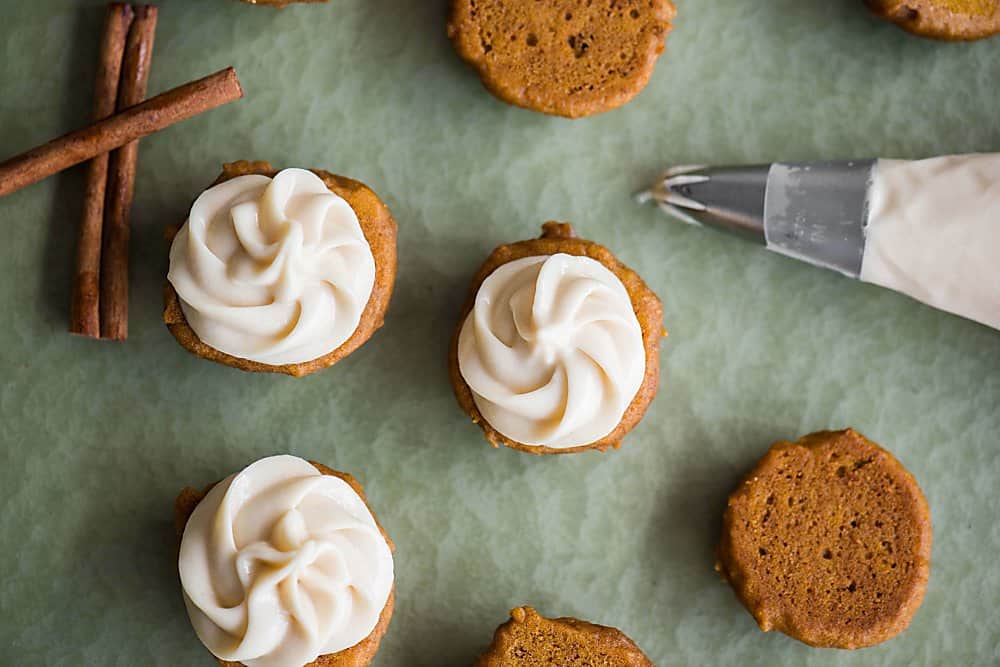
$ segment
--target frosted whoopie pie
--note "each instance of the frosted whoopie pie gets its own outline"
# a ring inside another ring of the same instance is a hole
[[[278,172],[268,162],[227,163],[217,182],[196,199],[187,221],[173,237],[165,296],[164,322],[181,345],[198,356],[247,371],[282,373],[299,377],[329,367],[361,346],[383,323],[395,284],[397,225],[385,204],[363,183],[320,170],[288,169]]]
[[[577,238],[570,224],[550,222],[543,225],[543,237],[501,246],[493,251],[474,279],[450,348],[450,375],[459,404],[482,429],[488,442],[538,454],[571,453],[619,446],[624,436],[639,423],[657,391],[659,376],[659,342],[664,334],[661,302],[640,277],[599,244]]]
[[[175,526],[181,538],[178,565],[186,609],[199,639],[223,667],[364,667],[372,661],[394,610],[394,578],[393,547],[367,504],[360,484],[350,475],[293,456],[281,455],[262,459],[202,491],[185,487],[175,502]]]

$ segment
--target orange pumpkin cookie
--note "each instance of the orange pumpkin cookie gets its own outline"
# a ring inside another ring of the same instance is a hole
[[[664,40],[672,25],[676,10],[670,0],[620,0],[616,2],[583,2],[579,0],[453,0],[447,31],[459,55],[477,70],[486,88],[500,99],[508,103],[544,113],[574,118],[593,115],[619,107],[629,101],[645,87],[664,48]]]
[[[865,0],[866,4],[875,14],[892,22],[912,33],[925,37],[953,41],[964,41],[982,39],[1000,33],[1000,0]]]
[[[510,612],[511,619],[496,629],[492,644],[477,660],[475,667],[612,667],[653,667],[653,663],[648,659],[634,642],[618,629],[594,624],[572,618],[547,619],[541,616],[532,607],[517,607]]]
[[[795,442],[777,442],[731,495],[724,515],[722,540],[718,548],[716,567],[764,631],[777,630],[812,646],[852,649],[876,645],[904,631],[922,602],[929,575],[932,532],[928,505],[915,479],[890,453],[851,429],[815,433]]]

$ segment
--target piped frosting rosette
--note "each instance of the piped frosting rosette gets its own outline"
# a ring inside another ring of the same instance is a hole
[[[343,198],[333,193],[317,175],[303,169],[285,169],[272,178],[262,175],[242,175],[206,190],[194,203],[188,220],[175,237],[171,249],[168,279],[177,292],[187,322],[203,343],[232,356],[271,365],[295,364],[311,361],[332,352],[349,339],[358,326],[373,289],[376,269],[373,254],[353,209]]]
[[[214,486],[195,508],[184,531],[179,556],[179,568],[187,609],[197,634],[208,649],[220,659],[240,662],[249,667],[283,667],[307,665],[321,655],[335,653],[353,646],[372,633],[393,588],[393,554],[365,502],[348,483],[336,476],[322,474],[307,461],[291,456],[276,456],[262,459]]]
[[[561,449],[587,445],[612,433],[645,380],[645,355],[642,332],[626,288],[613,272],[592,258],[562,254],[527,257],[501,265],[483,281],[459,336],[458,351],[460,373],[472,391],[476,407],[495,430],[520,444]]]

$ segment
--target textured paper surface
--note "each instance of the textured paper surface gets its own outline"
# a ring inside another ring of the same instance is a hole
[[[886,156],[907,158],[962,151],[1000,151],[1000,40],[955,46],[919,40],[868,17],[859,0],[679,1],[679,19],[649,88],[622,110],[579,122],[548,118],[496,103],[453,54],[444,33],[444,2],[437,0],[344,0],[277,11],[226,0],[164,0],[150,87],[153,93],[234,64],[246,88],[246,99],[142,141],[134,211],[131,337],[125,345],[78,339],[66,334],[71,266],[83,186],[80,168],[1,199],[0,304],[6,319],[0,333],[0,493],[0,665],[37,666],[213,665],[185,618],[175,570],[170,506],[181,486],[209,483],[268,453],[292,452],[356,474],[397,546],[398,607],[376,665],[432,667],[469,664],[516,603],[623,627],[659,665],[988,665],[1000,663],[1000,521],[1000,333],[705,230],[678,225],[629,199],[666,164]],[[221,162],[243,158],[331,170],[364,180],[385,198],[400,223],[400,278],[386,326],[368,345],[333,369],[302,380],[245,374],[196,359],[177,346],[159,320],[166,261],[163,227],[183,220],[193,197],[216,176]],[[468,279],[493,246],[537,234],[539,222],[568,219],[639,271],[663,299],[670,336],[663,346],[662,389],[648,416],[619,452],[544,458],[490,448],[455,405],[445,368],[446,350]],[[763,635],[712,569],[712,553],[727,492],[773,440],[850,424],[889,448],[914,472],[930,501],[935,528],[932,575],[925,602],[907,633],[879,647],[854,653],[812,650],[778,634]],[[0,3],[3,42],[0,155],[17,153],[87,121],[103,9],[98,1],[40,0]]]

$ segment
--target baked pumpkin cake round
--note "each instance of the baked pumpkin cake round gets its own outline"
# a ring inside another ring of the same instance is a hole
[[[544,113],[572,118],[588,116],[614,109],[628,102],[644,88],[664,47],[664,40],[672,25],[676,10],[670,0],[619,0],[615,2],[584,2],[580,0],[453,0],[447,32],[459,56],[477,70],[486,88],[500,99],[508,103]]]
[[[449,358],[450,376],[460,407],[481,427],[488,442],[536,454],[572,453],[620,446],[623,437],[638,424],[657,392],[659,377],[659,342],[664,334],[661,302],[636,273],[616,259],[606,247],[578,238],[569,223],[545,222],[541,238],[496,247],[475,276],[451,344]]]
[[[1000,0],[865,0],[866,4],[875,14],[892,22],[912,33],[925,37],[953,41],[964,41],[981,39],[1000,34]]]
[[[267,161],[227,163],[220,178],[194,202],[188,219],[172,239],[165,297],[164,322],[180,344],[199,357],[248,371],[282,373],[300,377],[331,366],[366,342],[383,323],[394,287],[397,262],[396,247],[397,225],[385,204],[364,183],[320,170],[287,169],[277,172]]]
[[[888,452],[854,430],[816,432],[796,442],[777,442],[731,495],[724,515],[722,538],[718,548],[716,569],[726,578],[763,631],[777,630],[812,646],[852,649],[875,645],[896,636],[906,628],[922,602],[929,575],[932,534],[928,505],[914,477]]]
[[[510,612],[510,620],[497,628],[491,645],[478,659],[474,667],[654,667],[652,663],[632,640],[616,628],[598,625],[573,618],[544,618],[531,607],[517,607]]]
[[[388,627],[394,608],[394,579],[393,546],[367,504],[361,485],[350,475],[291,455],[266,457],[202,491],[185,487],[175,501],[174,522],[180,541],[178,565],[186,608],[197,636],[223,667],[363,667],[370,664]]]

